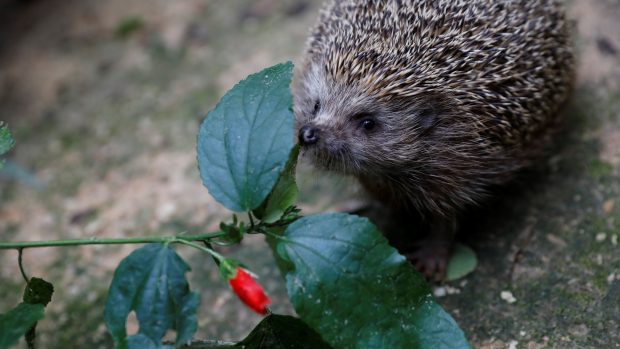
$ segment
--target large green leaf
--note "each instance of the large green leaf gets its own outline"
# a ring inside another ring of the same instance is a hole
[[[163,345],[159,342],[155,342],[150,338],[143,334],[139,333],[137,335],[131,336],[127,339],[127,347],[133,349],[169,349],[173,347],[167,345]]]
[[[35,323],[44,317],[44,306],[41,304],[34,304],[20,303],[17,307],[4,314],[0,314],[0,349],[7,349],[14,345],[20,338],[26,334]]]
[[[199,302],[198,293],[190,292],[185,273],[191,269],[171,248],[162,244],[151,244],[143,247],[133,252],[121,262],[115,273],[109,292],[104,315],[105,322],[118,348],[138,348],[152,342],[158,349],[162,338],[169,328],[177,331],[176,344],[177,348],[191,339],[197,328],[196,312]],[[134,310],[140,325],[138,335],[127,338],[125,325],[128,314]]]
[[[293,144],[293,130],[292,97],[289,89],[292,73],[292,63],[285,63],[268,68],[256,74],[251,75],[230,90],[207,116],[200,127],[197,144],[197,158],[202,181],[214,198],[229,209],[239,212],[255,209],[264,201],[276,183],[289,157]]]
[[[277,251],[280,258],[292,265],[286,274],[289,296],[299,317],[314,329],[332,346],[339,349],[354,348],[388,348],[392,349],[437,348],[471,348],[455,321],[434,301],[424,280],[395,249],[391,247],[382,235],[367,219],[344,214],[324,214],[303,218],[291,224],[279,240]]]
[[[241,342],[234,346],[234,348],[253,349],[330,349],[331,347],[324,342],[318,334],[302,321],[294,317],[282,315],[270,315],[261,321],[248,336]]]

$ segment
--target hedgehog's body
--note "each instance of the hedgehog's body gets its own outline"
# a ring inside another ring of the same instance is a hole
[[[357,176],[368,190],[385,203],[400,211],[415,210],[442,230],[450,230],[459,212],[470,204],[479,203],[491,186],[503,183],[540,153],[541,146],[550,134],[555,114],[570,89],[573,63],[568,26],[558,0],[336,0],[326,6],[310,39],[305,59],[297,73],[295,85],[295,109],[300,129],[300,140],[307,154],[321,167]]]

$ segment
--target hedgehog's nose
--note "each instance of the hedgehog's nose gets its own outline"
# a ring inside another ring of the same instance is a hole
[[[299,139],[299,143],[302,145],[311,145],[316,143],[319,139],[319,130],[316,128],[307,125],[300,128],[298,137]]]

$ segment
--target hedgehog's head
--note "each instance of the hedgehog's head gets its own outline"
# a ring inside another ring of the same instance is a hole
[[[324,64],[310,62],[296,72],[294,87],[294,100],[298,137],[304,155],[308,157],[320,168],[356,175],[381,174],[416,162],[426,153],[425,142],[433,138],[430,134],[439,122],[442,111],[435,99],[422,96],[400,97],[396,95],[384,95],[365,81],[349,79],[345,74],[339,76],[329,73]]]

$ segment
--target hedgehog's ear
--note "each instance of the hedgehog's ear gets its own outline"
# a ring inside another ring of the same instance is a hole
[[[425,106],[418,110],[418,122],[421,129],[425,132],[429,131],[437,124],[439,115],[437,114],[440,112],[431,106]]]
[[[416,107],[416,111],[418,118],[418,123],[421,130],[425,133],[432,131],[435,127],[439,126],[443,119],[447,117],[452,109],[448,100],[440,94],[432,94],[423,101],[419,101]]]

